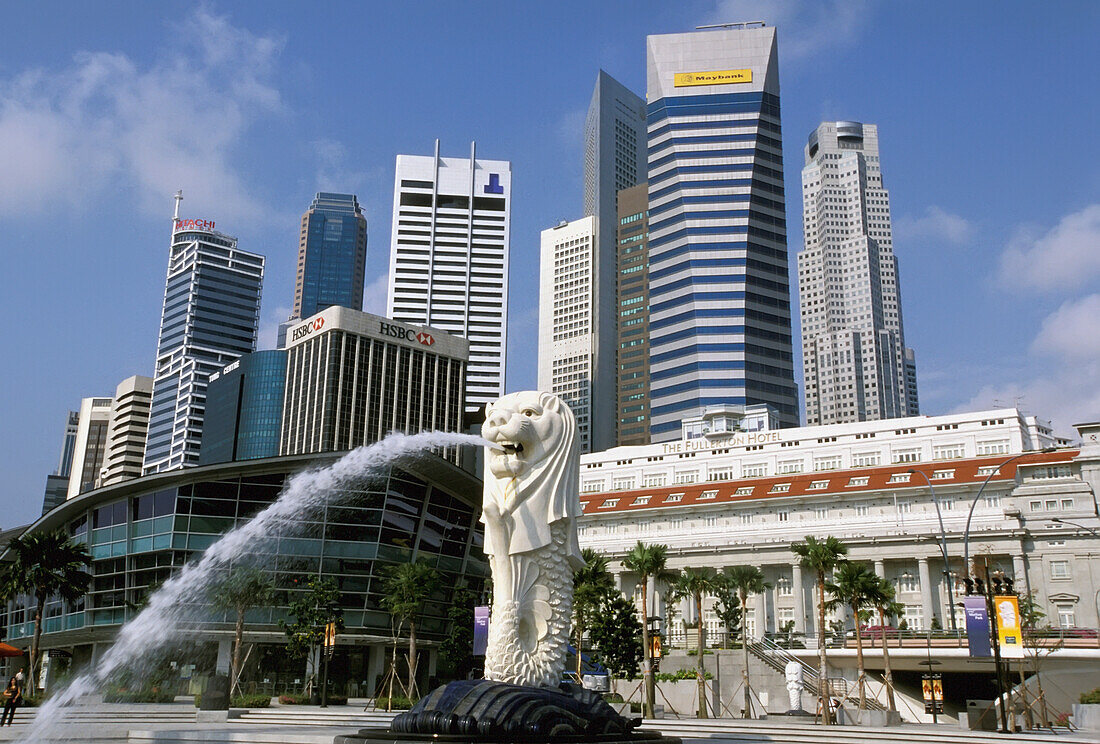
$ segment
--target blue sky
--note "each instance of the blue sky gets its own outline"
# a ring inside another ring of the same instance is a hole
[[[821,120],[854,119],[879,124],[884,180],[891,193],[907,340],[917,353],[922,412],[934,414],[1014,402],[1072,434],[1071,423],[1100,416],[1100,165],[1097,143],[1100,4],[1084,1],[1037,6],[1028,2],[903,3],[813,0],[778,2],[567,2],[550,3],[290,3],[18,3],[5,6],[0,54],[0,307],[7,322],[0,368],[0,527],[37,517],[45,477],[56,465],[65,414],[85,396],[110,395],[121,378],[152,372],[175,189],[185,190],[184,216],[207,218],[268,259],[260,346],[273,345],[275,324],[290,310],[299,217],[319,189],[357,192],[369,220],[367,310],[383,310],[395,154],[428,154],[439,136],[445,154],[462,155],[476,138],[480,155],[513,163],[509,389],[534,386],[539,230],[581,214],[582,123],[599,67],[643,93],[646,34],[687,31],[702,23],[761,19],[778,26],[791,255],[801,248],[800,174],[805,137]]]

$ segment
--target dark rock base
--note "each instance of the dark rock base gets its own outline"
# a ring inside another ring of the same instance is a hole
[[[354,744],[366,742],[400,744],[433,741],[509,744],[513,742],[559,744],[586,742],[613,744],[638,742],[678,744],[678,740],[666,738],[655,732],[634,732],[641,719],[629,719],[620,715],[606,703],[600,695],[575,685],[564,684],[559,688],[535,688],[482,680],[462,680],[440,687],[421,700],[409,711],[396,716],[388,729],[363,729],[356,735],[336,736],[335,744]]]

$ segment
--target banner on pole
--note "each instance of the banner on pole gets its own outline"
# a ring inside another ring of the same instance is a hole
[[[985,596],[966,596],[964,600],[964,608],[966,620],[966,627],[970,657],[992,657],[992,651],[990,637],[990,624]]]
[[[1021,621],[1018,600],[1013,594],[1006,596],[997,596],[993,599],[1001,654],[1002,658],[1024,658]]]
[[[473,646],[473,656],[485,656],[488,642],[488,633],[490,610],[489,606],[475,606],[474,611]]]

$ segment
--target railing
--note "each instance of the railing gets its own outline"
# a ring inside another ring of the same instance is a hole
[[[792,661],[796,662],[802,670],[804,687],[815,695],[820,695],[819,671],[792,654],[787,648],[769,637],[763,637],[757,641],[749,643],[749,649],[752,654],[776,671],[785,675],[787,665]],[[858,693],[853,695],[847,680],[842,678],[829,678],[829,689],[832,696],[842,698],[851,703],[859,704]],[[885,708],[877,699],[867,696],[864,701],[864,709],[885,710]]]
[[[862,630],[861,637],[864,650],[882,648],[884,643],[891,648],[968,648],[968,639],[965,630],[900,630],[895,627],[876,627]],[[1025,632],[1025,647],[1048,649],[1064,648],[1075,649],[1100,648],[1100,631],[1093,628],[1050,628]],[[788,633],[769,636],[781,647],[796,649],[818,649],[819,635],[811,633]],[[849,629],[843,635],[832,633],[825,636],[826,647],[832,649],[856,649],[855,631]]]

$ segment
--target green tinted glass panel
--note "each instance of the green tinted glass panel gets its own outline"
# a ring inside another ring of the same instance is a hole
[[[234,520],[230,518],[226,518],[210,516],[202,516],[192,515],[189,527],[189,532],[196,533],[220,534],[232,528],[234,524]]]
[[[96,529],[92,531],[92,544],[96,545],[112,541],[111,540],[111,527]]]
[[[120,557],[126,555],[126,544],[125,540],[120,542],[112,543],[111,546],[112,549],[111,554],[114,557]]]
[[[189,535],[187,541],[187,549],[192,550],[204,550],[217,540],[217,536],[213,535]]]
[[[115,541],[125,540],[127,536],[127,525],[124,523],[115,526],[111,528],[111,539]]]
[[[132,523],[131,533],[133,537],[144,537],[149,535],[152,533],[153,525],[153,520],[143,520]]]
[[[173,516],[165,516],[163,517],[159,517],[153,520],[153,533],[162,533],[171,532],[173,528],[174,518]]]
[[[105,544],[103,545],[93,545],[91,552],[93,559],[111,558],[111,548],[110,544]]]
[[[159,550],[167,549],[172,546],[173,536],[168,534],[158,535],[153,537],[153,550]],[[181,534],[174,537],[183,537]]]
[[[142,537],[132,540],[131,545],[131,552],[135,553],[140,552],[145,552],[150,550],[153,548],[152,537]]]
[[[187,545],[187,535],[177,533],[172,535],[172,548],[177,549],[185,549]]]

